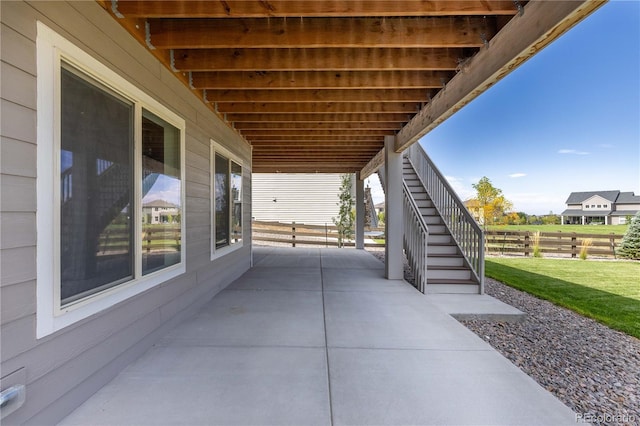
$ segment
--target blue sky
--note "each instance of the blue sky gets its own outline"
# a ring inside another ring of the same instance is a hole
[[[420,140],[420,142],[438,167],[463,199],[474,196],[472,185],[485,175],[513,202],[515,210],[533,214],[561,213],[565,206],[564,202],[572,191],[618,190],[640,192],[640,1],[610,1]]]

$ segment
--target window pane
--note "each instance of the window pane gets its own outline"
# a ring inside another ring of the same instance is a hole
[[[99,84],[65,64],[61,70],[61,156],[60,195],[61,301],[63,305],[132,278],[133,272],[133,229],[131,215],[133,191],[133,106]]]
[[[231,243],[234,244],[242,241],[242,167],[234,162],[231,162],[231,199],[233,203],[231,215],[232,219],[231,226]]]
[[[229,209],[229,160],[216,153],[214,167],[214,186],[215,196],[214,200],[215,210],[215,236],[216,240],[215,249],[229,245],[229,226],[230,222]]]
[[[181,198],[180,147],[180,130],[150,112],[143,110],[142,127],[142,219],[143,226],[142,241],[142,275],[179,263],[181,259],[181,224],[182,215]]]

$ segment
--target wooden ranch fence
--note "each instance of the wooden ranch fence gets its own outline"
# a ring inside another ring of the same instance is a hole
[[[307,245],[338,247],[337,234],[337,228],[332,225],[304,225],[306,224],[253,221],[253,240],[288,245],[293,247]],[[586,234],[571,232],[541,232],[539,243],[540,252],[544,255],[558,255],[575,258],[579,256],[583,241],[590,239],[591,243],[587,250],[587,256],[616,257],[615,251],[623,236],[619,234]],[[485,231],[486,254],[501,254],[527,256],[532,256],[534,249],[534,232],[526,231]],[[384,243],[366,243],[365,247],[384,247]],[[369,230],[384,233],[384,228],[376,228]],[[346,242],[344,246],[354,246],[354,242]]]
[[[294,223],[290,224],[286,223],[258,221],[252,221],[252,237],[253,241],[258,241],[290,245],[293,247],[304,245],[309,245],[331,247],[338,247],[338,240],[337,227],[333,225],[309,225]],[[370,243],[365,243],[365,247],[384,247],[384,244]],[[344,242],[344,246],[352,247],[356,244],[351,240],[350,242]],[[370,231],[384,232],[384,228],[371,228]]]
[[[539,248],[542,254],[558,254],[573,257],[578,257],[584,241],[590,239],[592,244],[587,248],[587,255],[616,257],[615,250],[623,236],[618,234],[585,234],[570,232],[540,232]],[[496,253],[529,256],[533,255],[534,245],[534,232],[526,231],[485,231],[486,249],[487,253]]]

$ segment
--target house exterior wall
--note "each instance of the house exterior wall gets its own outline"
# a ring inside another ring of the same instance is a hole
[[[640,204],[616,204],[615,209],[616,212],[623,212],[630,211],[632,215],[639,210],[640,210]]]
[[[341,174],[296,174],[280,173],[274,174],[262,173],[253,175],[253,216],[256,221],[273,221],[287,223],[293,222],[317,225],[333,225],[332,218],[339,215],[338,197],[341,184]]]
[[[115,376],[123,368],[149,348],[155,340],[180,321],[195,313],[197,309],[250,267],[251,257],[251,148],[202,103],[95,2],[1,2],[1,154],[0,187],[2,196],[0,254],[1,269],[0,296],[1,376],[5,377],[17,371],[26,385],[26,399],[23,406],[2,420],[2,424],[54,424]],[[36,339],[36,289],[37,133],[37,71],[36,54],[37,20],[43,23],[177,114],[185,120],[186,176],[186,204],[184,208],[186,264],[185,273],[43,338]],[[243,209],[244,243],[241,248],[213,261],[210,255],[211,216],[210,207],[210,138],[215,140],[243,160]]]

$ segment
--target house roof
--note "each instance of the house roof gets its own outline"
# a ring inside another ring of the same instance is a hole
[[[618,190],[611,190],[607,191],[601,191],[579,192],[572,192],[568,198],[565,204],[579,204],[590,198],[594,196],[599,196],[611,202],[615,202],[621,192]]]
[[[244,137],[253,147],[252,170],[257,173],[276,172],[360,172],[361,180],[376,171],[384,161],[385,137],[394,137],[395,152],[401,152],[604,3],[600,0],[559,2],[516,0],[386,0],[234,0],[218,1],[196,0],[97,0],[105,9],[216,114]]]
[[[177,208],[178,206],[172,203],[168,202],[164,200],[157,199],[143,204],[143,207],[164,208]]]
[[[620,193],[616,201],[617,204],[623,203],[624,204],[640,204],[640,195],[635,195],[634,192],[620,192]]]

